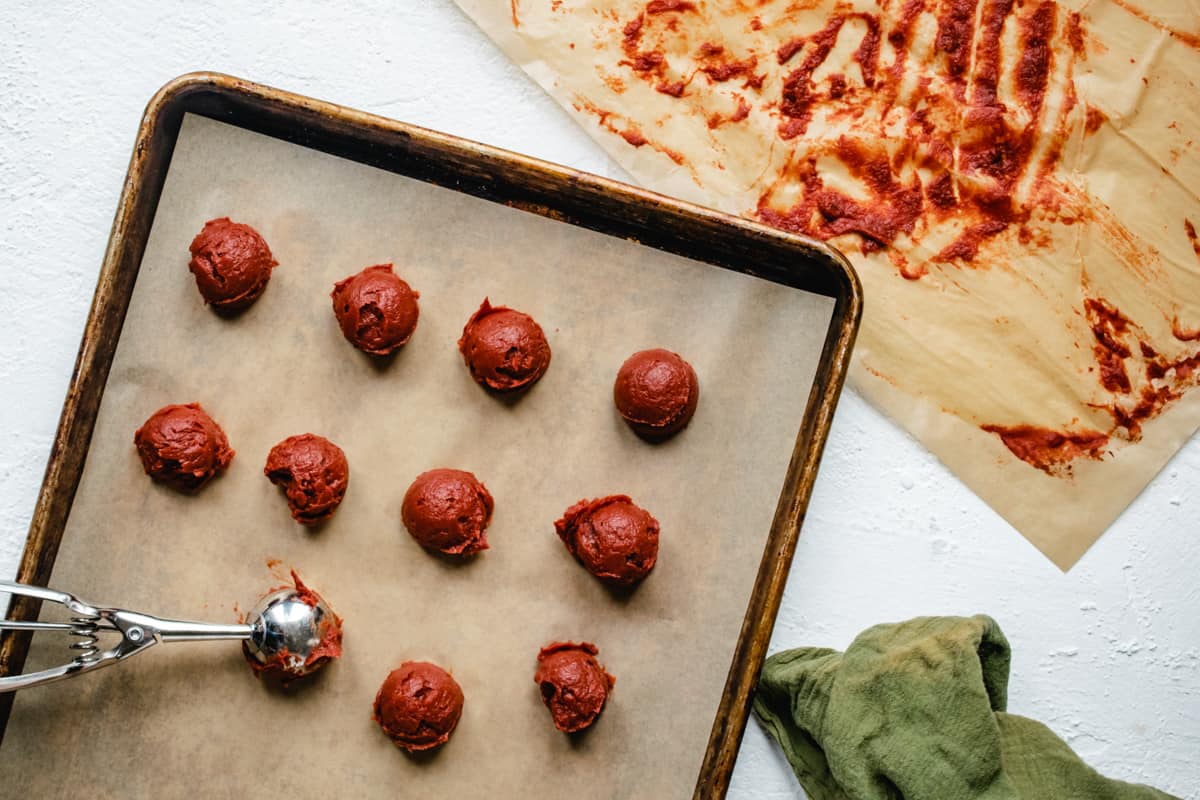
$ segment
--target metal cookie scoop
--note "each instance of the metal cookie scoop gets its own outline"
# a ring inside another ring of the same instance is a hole
[[[0,678],[0,692],[12,691],[53,682],[104,667],[134,655],[160,642],[224,640],[243,640],[248,653],[263,665],[282,662],[297,678],[319,668],[321,663],[309,664],[309,657],[320,645],[326,628],[337,619],[322,598],[304,587],[280,589],[264,597],[250,613],[246,624],[226,625],[170,620],[117,608],[96,607],[70,594],[40,587],[0,580],[0,591],[63,604],[73,616],[70,623],[0,620],[0,629],[64,632],[77,639],[68,646],[77,653],[68,663],[41,671]],[[98,635],[105,631],[117,631],[122,639],[109,649],[101,650]]]

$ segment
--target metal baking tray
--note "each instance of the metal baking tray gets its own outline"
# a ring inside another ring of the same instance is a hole
[[[74,545],[64,534],[85,468],[105,391],[185,116],[193,115],[515,209],[701,263],[832,300],[828,325],[818,330],[775,332],[784,341],[806,342],[820,353],[801,415],[788,423],[796,434],[774,509],[761,554],[755,557],[757,569],[720,696],[711,699],[712,724],[693,789],[695,797],[721,797],[725,793],[747,719],[756,678],[761,668],[836,403],[843,383],[862,308],[860,285],[846,258],[824,244],[630,186],[492,147],[219,74],[195,72],[172,81],[151,100],[141,123],[84,334],[16,579],[46,586],[61,548]],[[0,674],[19,674],[29,651],[29,634],[12,633],[0,641]],[[10,619],[36,619],[39,604],[22,598],[11,603]],[[0,695],[0,737],[9,723],[14,695]],[[619,674],[618,692],[638,678]],[[96,597],[97,601],[127,603],[126,597]],[[61,585],[88,598],[87,587]],[[168,614],[177,610],[160,606],[143,610]],[[353,649],[353,621],[347,647]]]

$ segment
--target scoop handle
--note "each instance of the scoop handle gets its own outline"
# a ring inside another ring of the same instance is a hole
[[[15,595],[21,595],[65,605],[69,605],[73,601],[77,601],[75,597],[69,594],[43,587],[24,584],[0,579],[0,592],[5,592]]]
[[[119,611],[112,619],[127,639],[135,627],[163,642],[192,641],[242,640],[250,638],[254,631],[254,626],[247,624],[220,624],[166,619],[127,611]]]

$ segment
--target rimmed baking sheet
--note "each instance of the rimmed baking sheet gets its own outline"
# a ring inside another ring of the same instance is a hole
[[[835,319],[835,299],[732,271],[347,160],[190,113],[182,122],[51,581],[88,599],[186,619],[231,620],[276,581],[267,561],[295,568],[346,620],[345,657],[306,690],[289,695],[268,691],[252,678],[235,644],[165,645],[107,671],[19,694],[0,751],[0,772],[13,796],[52,796],[82,785],[105,797],[221,796],[262,784],[294,796],[562,797],[686,797],[695,786],[785,482],[794,491],[794,452]],[[552,522],[578,498],[624,492],[653,512],[662,524],[660,561],[650,578],[627,598],[612,595],[574,563],[554,535]],[[405,533],[398,518],[402,492],[419,472],[440,465],[475,471],[497,498],[489,552],[461,567],[427,556]],[[386,672],[406,659],[434,660],[452,671],[467,694],[463,720],[449,745],[433,758],[415,761],[394,750],[370,719],[371,701]],[[455,348],[462,324],[485,296],[531,313],[545,328],[555,355],[545,379],[516,403],[500,401],[473,384]],[[161,404],[200,401],[225,429],[237,454],[228,473],[193,498],[154,485],[143,475],[131,443],[133,430]],[[677,350],[695,364],[702,387],[700,409],[688,430],[668,443],[650,447],[625,428],[611,405],[611,379],[627,354],[650,345]],[[280,263],[264,296],[243,316],[225,321],[202,306],[187,268],[187,244],[207,219],[227,215],[259,229]],[[334,322],[328,294],[335,279],[386,261],[420,292],[421,319],[413,341],[383,367],[348,346]],[[342,445],[352,466],[349,493],[333,521],[310,533],[290,521],[281,493],[261,475],[266,453],[280,438],[311,430]],[[555,639],[593,640],[617,682],[609,707],[591,733],[573,740],[553,730],[532,678],[538,647]],[[59,661],[67,651],[40,636],[30,650],[27,671]]]

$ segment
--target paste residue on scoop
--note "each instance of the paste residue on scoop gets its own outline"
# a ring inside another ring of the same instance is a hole
[[[298,679],[310,676],[342,655],[343,621],[330,608],[319,624],[320,641],[303,662],[283,648],[266,662],[260,661],[251,653],[247,642],[243,642],[243,656],[256,676],[266,681],[286,685]],[[291,572],[292,584],[276,587],[265,593],[264,598],[282,589],[296,589],[297,599],[315,609],[322,599],[302,582],[294,568]]]
[[[493,498],[486,488],[472,473],[461,470],[440,468],[424,472],[416,478],[405,494],[402,505],[402,521],[412,537],[424,548],[449,555],[467,556],[489,548],[485,530],[490,522],[494,506]]]
[[[498,392],[514,391],[528,387],[541,378],[548,368],[551,358],[551,351],[542,328],[530,315],[502,306],[493,306],[486,297],[479,308],[469,319],[457,345],[474,380],[482,386]]]
[[[204,410],[198,403],[168,405],[153,413],[134,434],[134,443],[146,474],[155,480],[185,493],[197,492],[227,467],[235,454],[223,430]]]
[[[277,264],[266,242],[256,230],[248,225],[231,221],[228,217],[209,220],[189,245],[191,256],[188,266],[195,278],[198,289],[205,302],[221,313],[235,313],[248,307],[264,292],[273,269]]]
[[[463,690],[450,674],[439,666],[427,662],[409,661],[403,663],[387,676],[377,694],[374,705],[373,718],[396,746],[410,752],[430,750],[445,744],[455,729],[461,717],[464,702]]]
[[[607,583],[619,585],[630,585],[643,579],[654,568],[657,558],[660,527],[657,520],[624,494],[592,500],[582,500],[567,509],[563,517],[555,522],[556,532],[568,550],[591,574]]]
[[[598,647],[590,643],[554,642],[542,648],[537,657],[538,665],[534,678],[539,687],[543,701],[550,712],[556,729],[568,733],[575,733],[592,725],[602,712],[616,679],[597,662]]]
[[[314,525],[330,518],[343,500],[348,486],[349,468],[345,454],[337,445],[323,437],[308,433],[284,439],[270,450],[263,472],[272,483],[281,486],[284,490],[292,517],[301,524]]]
[[[692,366],[679,355],[668,350],[655,348],[634,353],[622,365],[614,383],[614,402],[620,414],[635,432],[648,439],[654,440],[666,438],[686,427],[696,411],[699,394],[698,378]]]
[[[379,356],[391,354],[408,342],[414,331],[419,318],[418,294],[409,284],[394,274],[393,265],[389,263],[369,267],[335,284],[331,294],[333,310],[344,337],[357,348],[369,354]]]

